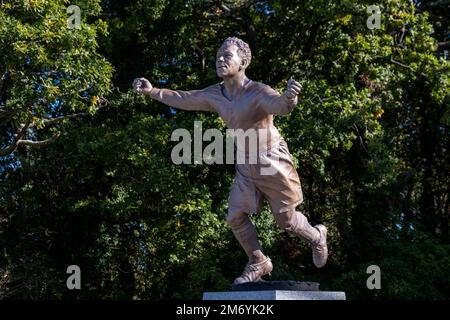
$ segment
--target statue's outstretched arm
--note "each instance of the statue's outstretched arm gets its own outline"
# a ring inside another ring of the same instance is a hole
[[[165,104],[179,109],[191,111],[214,111],[209,102],[208,101],[208,96],[205,90],[194,90],[188,91],[164,89],[160,89],[153,87],[151,83],[145,78],[139,78],[134,80],[133,85],[134,88],[137,92],[148,95],[152,98]]]

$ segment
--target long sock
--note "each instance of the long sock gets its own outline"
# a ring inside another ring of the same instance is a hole
[[[247,215],[246,215],[239,219],[239,224],[231,224],[231,227],[233,234],[245,251],[250,260],[253,260],[259,256],[265,257],[262,253],[262,249],[258,239],[257,233],[254,225],[251,221]]]
[[[278,213],[275,216],[278,225],[284,229],[288,232],[294,235],[302,238],[310,242],[317,242],[320,238],[320,234],[317,229],[310,225],[306,217],[301,213],[297,211],[293,210],[289,210],[289,211]]]

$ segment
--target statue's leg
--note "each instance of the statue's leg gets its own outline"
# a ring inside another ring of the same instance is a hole
[[[298,237],[300,237],[310,242],[315,242],[319,240],[320,235],[317,229],[310,225],[306,217],[301,213],[297,211],[293,207],[286,209],[287,211],[276,213],[275,212],[274,217],[279,227],[288,232]]]
[[[227,216],[227,221],[231,228],[233,233],[238,241],[244,249],[249,259],[249,261],[244,270],[241,276],[234,280],[234,284],[238,284],[257,281],[261,279],[261,277],[271,272],[273,268],[270,258],[266,257],[262,252],[261,246],[259,242],[255,227],[246,213],[240,212],[234,212],[230,211]]]
[[[309,223],[306,217],[301,213],[295,210],[295,207],[290,207],[282,211],[274,214],[274,217],[279,227],[292,234],[298,237],[300,237],[308,241],[311,245],[313,253],[313,262],[318,268],[323,267],[326,263],[328,255],[327,240],[327,231],[326,227],[320,224],[313,227]]]
[[[258,239],[257,233],[254,225],[251,221],[247,213],[229,211],[227,217],[227,221],[235,237],[238,241],[246,253],[249,258],[250,263],[257,263],[262,261],[266,259],[266,258],[262,252],[262,249]]]
[[[256,187],[252,178],[251,179],[253,170],[251,165],[241,164],[236,164],[236,175],[230,192],[228,213],[227,217],[227,221],[234,235],[249,257],[249,261],[241,276],[235,279],[234,284],[257,281],[263,276],[271,272],[273,268],[270,258],[266,257],[263,253],[258,238],[255,227],[249,217],[249,212],[258,213],[261,208],[262,195]]]

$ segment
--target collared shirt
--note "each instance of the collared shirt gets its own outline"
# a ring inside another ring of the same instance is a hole
[[[265,145],[270,146],[277,142],[281,139],[281,135],[273,123],[273,115],[284,115],[292,111],[295,105],[295,99],[287,99],[286,95],[281,95],[267,85],[250,80],[246,83],[238,94],[233,100],[229,100],[223,93],[221,87],[224,83],[218,83],[200,90],[194,90],[188,91],[153,88],[150,93],[151,97],[165,104],[179,109],[191,111],[200,111],[217,112],[229,129],[241,129],[245,131],[249,129],[254,129],[259,131],[258,140],[266,143],[257,142],[259,146]],[[265,136],[261,140],[259,137],[262,132]]]

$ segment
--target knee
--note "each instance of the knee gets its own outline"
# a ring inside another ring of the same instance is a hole
[[[290,231],[294,229],[295,225],[294,222],[292,218],[279,218],[281,219],[276,219],[277,223],[278,226],[282,229],[286,231]]]
[[[246,214],[242,212],[234,211],[230,211],[229,209],[229,211],[226,218],[227,223],[229,224],[231,228],[238,228],[244,224],[245,224],[246,218]]]
[[[290,231],[294,230],[297,224],[295,212],[295,210],[286,210],[288,211],[280,212],[274,215],[277,225],[282,229],[289,232]]]

